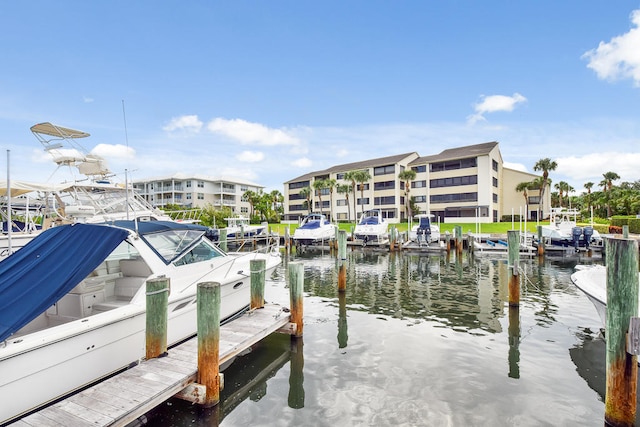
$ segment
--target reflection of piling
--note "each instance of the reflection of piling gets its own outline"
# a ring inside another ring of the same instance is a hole
[[[301,337],[303,334],[303,299],[304,277],[304,266],[302,262],[297,261],[289,263],[289,276],[290,298],[290,308],[291,312],[290,319],[291,323],[296,323],[296,328],[295,337]]]
[[[338,328],[338,333],[337,337],[338,341],[338,347],[343,348],[347,347],[348,337],[347,327],[346,294],[342,292],[338,294],[339,307]]]
[[[638,241],[627,239],[606,239],[607,291],[606,346],[606,370],[605,424],[615,426],[633,426],[636,418],[637,375],[637,355],[627,354],[627,335],[637,337],[637,331],[629,331],[630,319],[638,314],[638,289],[639,285],[638,266]]]
[[[147,280],[146,285],[146,358],[149,359],[163,356],[167,354],[167,338],[168,298],[170,286],[170,278],[154,278]]]
[[[346,289],[346,260],[347,238],[345,230],[340,230],[338,234],[338,260],[339,264],[338,279],[338,291],[343,293]]]
[[[250,308],[255,309],[264,308],[264,303],[265,275],[266,261],[265,259],[251,259],[250,262],[251,297]]]
[[[520,297],[519,270],[518,272],[519,264],[519,244],[520,246],[519,237],[519,230],[508,230],[508,264],[510,272],[509,279],[509,306],[518,306]]]
[[[623,238],[625,238],[625,239],[629,237],[629,226],[625,224],[625,225],[622,226]]]
[[[304,381],[303,370],[304,366],[303,345],[303,338],[292,340],[291,347],[290,372],[289,381],[288,406],[293,409],[299,409],[304,407],[305,399],[305,393],[303,385]]]
[[[203,403],[204,406],[211,406],[219,403],[220,395],[219,354],[220,326],[220,284],[216,282],[203,282],[198,284],[197,292],[198,364],[197,382],[206,387],[206,391]]]
[[[228,250],[227,241],[227,230],[225,229],[220,229],[219,232],[219,239],[218,237],[219,246],[222,250],[226,252]]]
[[[445,232],[445,243],[446,251],[447,255],[449,255],[451,248],[451,236],[449,232],[447,232],[449,231]]]
[[[508,306],[509,314],[509,323],[508,327],[509,347],[508,359],[509,361],[509,372],[508,377],[517,379],[520,377],[519,372],[519,365],[520,353],[519,349],[520,333],[520,329],[519,306]]]
[[[543,256],[545,251],[545,245],[542,230],[542,226],[538,225],[537,228],[537,235],[538,243],[537,250],[538,256]]]
[[[462,226],[456,224],[455,229],[455,241],[456,253],[457,255],[461,255],[463,251]]]

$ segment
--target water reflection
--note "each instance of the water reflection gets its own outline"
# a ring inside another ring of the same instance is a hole
[[[509,370],[508,377],[516,379],[520,377],[519,365],[520,359],[520,352],[519,348],[520,342],[520,318],[519,307],[509,306],[509,324],[508,328],[509,350],[508,358],[509,364]]]

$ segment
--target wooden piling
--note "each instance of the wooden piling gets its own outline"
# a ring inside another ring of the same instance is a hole
[[[396,235],[396,230],[394,226],[392,226],[390,227],[389,238],[389,247],[391,252],[395,251]]]
[[[629,237],[629,226],[625,224],[625,225],[622,226],[623,236],[625,239]]]
[[[219,353],[220,327],[220,305],[221,299],[220,288],[220,284],[216,282],[203,282],[198,284],[197,293],[198,367],[197,382],[206,388],[205,397],[203,403],[204,406],[213,406],[219,402],[220,396]]]
[[[543,234],[542,229],[543,231],[542,226],[538,225],[537,228],[537,237],[538,241],[537,252],[538,256],[543,256],[545,251],[545,246]]]
[[[258,309],[264,307],[265,274],[266,264],[266,259],[252,259],[250,263],[251,296],[250,301],[250,309]]]
[[[458,255],[462,254],[463,250],[462,228],[462,226],[458,225],[456,226],[455,227],[455,236],[456,252]]]
[[[292,336],[299,337],[303,336],[303,301],[304,279],[304,266],[302,262],[296,261],[289,263],[289,277],[290,299],[290,322],[296,324],[296,333]]]
[[[520,243],[518,230],[508,230],[508,264],[510,272],[509,277],[509,306],[519,306],[520,292],[519,263]]]
[[[338,292],[346,292],[346,262],[347,238],[345,230],[340,230],[338,234],[338,260],[339,264],[338,279]]]
[[[153,278],[146,281],[146,328],[145,355],[146,359],[150,359],[167,355],[167,331],[168,309],[168,298],[170,286],[170,278]]]
[[[446,253],[449,254],[451,249],[451,236],[449,232],[446,232],[445,235],[445,241]]]
[[[606,370],[605,424],[612,426],[634,426],[636,417],[637,377],[637,355],[627,354],[626,339],[630,318],[638,315],[638,289],[639,285],[638,274],[638,242],[630,239],[606,239],[605,244],[607,275],[606,357]]]
[[[227,238],[227,230],[225,229],[220,229],[219,232],[219,239],[218,237],[219,246],[222,250],[226,252],[228,251]]]
[[[287,254],[290,253],[290,245],[291,247],[290,240],[290,233],[288,225],[285,229],[284,239],[285,251]]]

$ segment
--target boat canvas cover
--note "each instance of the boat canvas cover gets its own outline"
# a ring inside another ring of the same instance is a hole
[[[41,234],[15,253],[0,263],[0,343],[46,310],[72,289],[93,271],[129,234],[126,230],[102,225],[84,224],[75,224],[51,228]]]

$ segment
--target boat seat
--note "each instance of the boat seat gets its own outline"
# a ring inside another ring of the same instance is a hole
[[[93,305],[93,312],[99,312],[106,311],[128,304],[138,291],[145,283],[147,279],[152,273],[146,263],[141,259],[124,259],[119,262],[120,266],[120,270],[124,277],[115,278],[114,295],[108,298],[103,302]]]

